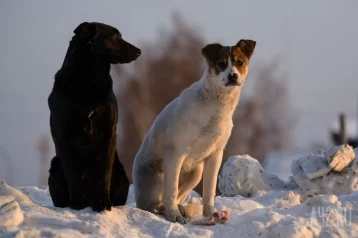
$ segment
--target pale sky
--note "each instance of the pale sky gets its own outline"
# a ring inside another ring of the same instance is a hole
[[[218,40],[223,44],[232,45],[242,38],[250,38],[258,42],[250,65],[257,64],[273,59],[279,54],[285,57],[283,68],[289,73],[289,87],[293,113],[299,117],[294,136],[295,145],[299,148],[307,148],[316,142],[328,144],[328,128],[341,111],[352,117],[357,117],[358,97],[358,43],[358,1],[353,0],[287,1],[283,0],[263,1],[241,1],[237,0],[223,1],[169,1],[165,0],[149,1],[145,0],[139,1],[110,0],[106,1],[83,0],[79,1],[13,0],[2,0],[0,6],[0,149],[8,152],[13,163],[14,173],[12,185],[38,185],[39,162],[37,152],[34,146],[37,138],[40,134],[50,134],[47,98],[52,87],[54,75],[61,65],[71,37],[76,26],[83,21],[94,21],[106,23],[117,27],[128,41],[138,44],[156,39],[160,27],[170,27],[170,15],[175,10],[180,12],[185,19],[202,33],[207,44]],[[0,179],[5,177],[7,170],[3,160],[4,155],[0,154]]]

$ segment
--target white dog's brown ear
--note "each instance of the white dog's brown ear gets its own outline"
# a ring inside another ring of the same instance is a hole
[[[252,55],[254,51],[256,45],[256,41],[244,39],[241,39],[236,45],[236,47],[240,48],[241,50],[246,56],[249,60]]]
[[[220,44],[218,43],[212,43],[214,44],[209,44],[205,46],[202,50],[202,53],[205,58],[209,61],[212,62],[216,62],[218,59],[220,54],[220,50],[224,47]]]

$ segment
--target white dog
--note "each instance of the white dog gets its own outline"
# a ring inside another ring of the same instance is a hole
[[[136,156],[133,167],[133,178],[135,189],[135,196],[137,207],[144,210],[152,212],[157,211],[165,215],[168,220],[174,222],[185,223],[186,209],[179,204],[183,202],[191,191],[200,181],[203,176],[203,216],[211,216],[214,212],[214,201],[218,172],[222,161],[223,151],[230,136],[233,126],[232,117],[239,100],[241,89],[248,72],[249,60],[253,53],[256,42],[251,40],[240,40],[234,47],[224,46],[217,43],[207,45],[201,50],[207,62],[207,67],[201,79],[182,92],[180,96],[167,105],[157,117],[146,136]]]

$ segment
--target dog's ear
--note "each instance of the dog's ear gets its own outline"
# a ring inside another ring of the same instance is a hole
[[[98,31],[96,25],[96,24],[89,23],[87,22],[82,22],[74,31],[74,32],[80,39],[85,41],[88,42],[94,39],[97,35]]]
[[[209,44],[205,46],[202,50],[202,53],[205,58],[210,62],[216,62],[218,59],[220,54],[220,50],[224,47],[221,44],[217,43],[212,43],[214,44]]]
[[[254,51],[256,45],[256,41],[244,39],[241,39],[236,45],[236,47],[240,48],[241,50],[246,56],[249,60],[252,55]]]

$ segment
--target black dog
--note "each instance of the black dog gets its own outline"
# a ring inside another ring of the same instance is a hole
[[[95,211],[111,210],[111,206],[124,205],[127,198],[129,183],[122,165],[119,160],[116,149],[116,127],[118,115],[117,103],[113,91],[110,73],[110,64],[129,63],[137,59],[141,55],[141,50],[123,40],[119,31],[111,26],[100,23],[91,23],[83,22],[74,31],[75,35],[71,41],[61,69],[56,73],[53,89],[48,99],[48,104],[51,112],[50,119],[51,131],[56,150],[56,156],[52,159],[48,182],[51,197],[55,206],[60,207],[70,207],[74,209],[80,209],[90,206]]]

